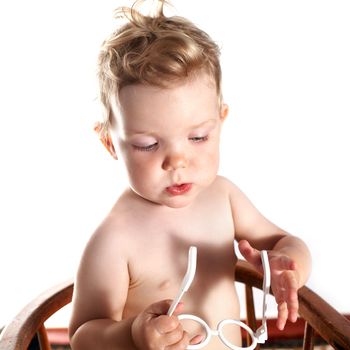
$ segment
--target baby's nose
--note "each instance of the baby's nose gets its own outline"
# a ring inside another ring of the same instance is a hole
[[[188,165],[188,160],[185,154],[179,153],[175,153],[177,154],[170,154],[165,157],[162,167],[165,171],[171,171],[182,168],[186,168]]]

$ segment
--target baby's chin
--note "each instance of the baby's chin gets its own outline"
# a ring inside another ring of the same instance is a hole
[[[164,198],[157,200],[156,198],[155,200],[144,198],[147,200],[157,205],[161,206],[165,208],[174,209],[178,209],[185,208],[189,206],[193,203],[194,200],[193,196],[175,196],[173,197],[169,196],[169,198]]]
[[[193,201],[193,198],[189,199],[190,198],[182,198],[176,197],[178,198],[173,198],[160,201],[156,203],[156,204],[172,209],[179,209],[188,207]]]
[[[166,206],[172,209],[179,209],[188,207],[192,202],[192,201],[184,201],[180,203],[175,203],[163,204]]]

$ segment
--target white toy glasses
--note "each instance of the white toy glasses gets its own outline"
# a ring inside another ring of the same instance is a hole
[[[271,275],[267,251],[263,250],[261,253],[261,257],[264,274],[263,283],[263,299],[262,324],[255,333],[254,331],[244,323],[239,320],[227,319],[220,321],[216,330],[212,330],[204,320],[196,316],[189,314],[182,314],[177,317],[181,320],[192,320],[199,323],[206,330],[206,337],[200,344],[190,345],[186,349],[200,349],[206,346],[210,341],[212,336],[218,336],[223,343],[229,348],[235,350],[250,350],[254,349],[258,343],[265,343],[268,337],[266,318],[267,300],[267,296],[269,292],[271,280]],[[197,248],[192,245],[189,250],[189,254],[187,270],[178,293],[168,311],[168,315],[171,316],[183,296],[185,292],[187,292],[194,278],[196,270]],[[223,330],[226,325],[237,325],[245,329],[252,339],[251,345],[246,347],[241,347],[233,344],[225,338]]]

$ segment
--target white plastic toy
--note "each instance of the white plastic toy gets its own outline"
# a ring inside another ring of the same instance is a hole
[[[204,320],[194,315],[188,314],[182,314],[177,317],[181,320],[186,319],[200,323],[206,332],[206,337],[200,344],[190,345],[186,349],[200,349],[205,347],[210,341],[212,336],[218,336],[223,343],[229,348],[235,350],[251,350],[255,348],[258,343],[265,343],[268,337],[266,318],[267,300],[267,296],[269,292],[271,280],[271,275],[267,251],[263,250],[261,253],[262,264],[264,273],[263,286],[263,301],[262,324],[255,333],[254,331],[244,323],[239,320],[227,319],[220,321],[216,330],[211,329]],[[168,315],[171,316],[183,296],[185,292],[187,292],[195,276],[196,269],[197,247],[191,246],[189,250],[188,267],[180,288],[178,293],[168,311]],[[232,324],[237,325],[245,329],[251,337],[252,341],[251,345],[246,347],[240,347],[231,343],[224,337],[223,330],[224,326]]]
[[[173,301],[169,309],[167,314],[170,316],[172,315],[176,307],[180,301],[183,296],[185,292],[187,292],[194,278],[196,270],[197,252],[197,248],[193,246],[192,245],[189,249],[187,270],[178,293],[174,300]]]

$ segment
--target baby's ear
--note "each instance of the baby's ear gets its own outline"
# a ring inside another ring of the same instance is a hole
[[[223,122],[225,120],[228,115],[229,111],[229,108],[227,104],[223,103],[221,106],[220,113],[220,118]]]
[[[98,122],[97,122],[94,127],[94,131],[95,131],[98,133],[99,137],[100,140],[110,154],[114,159],[118,159],[111,137],[109,131],[105,132],[106,131],[102,131],[102,123]]]

